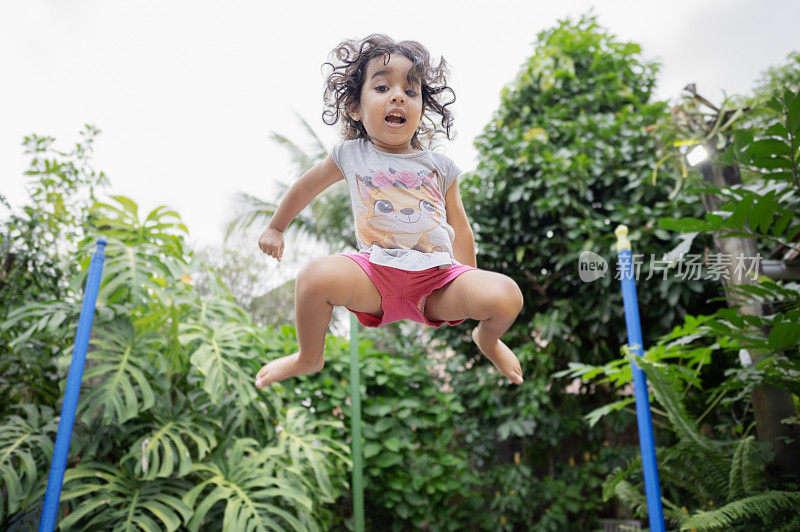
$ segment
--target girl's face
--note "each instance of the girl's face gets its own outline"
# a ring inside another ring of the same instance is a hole
[[[415,151],[411,145],[411,140],[421,122],[423,111],[423,105],[420,82],[416,81],[411,85],[407,80],[407,75],[412,65],[409,59],[397,53],[391,55],[388,63],[384,65],[384,57],[373,58],[368,64],[360,96],[359,109],[351,113],[354,120],[361,121],[374,145],[381,150],[391,153],[410,153]]]

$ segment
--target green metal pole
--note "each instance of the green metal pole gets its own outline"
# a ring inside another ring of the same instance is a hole
[[[350,313],[350,325],[351,393],[351,430],[353,463],[352,482],[354,529],[358,532],[364,532],[364,510],[362,464],[361,419],[360,388],[358,322],[356,316]]]

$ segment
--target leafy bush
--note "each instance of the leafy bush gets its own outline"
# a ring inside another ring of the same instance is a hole
[[[6,397],[0,415],[3,437],[0,441],[0,522],[5,526],[38,519],[37,504],[44,492],[55,433],[54,408],[63,391],[91,252],[98,233],[109,241],[62,496],[60,526],[72,529],[93,529],[133,525],[143,529],[205,528],[212,522],[231,529],[257,529],[269,521],[275,529],[324,529],[333,513],[319,510],[345,494],[349,451],[343,443],[319,433],[326,427],[342,429],[341,420],[318,420],[297,406],[285,407],[281,395],[259,393],[252,383],[265,353],[283,353],[294,331],[258,330],[223,288],[200,298],[192,286],[191,277],[200,267],[185,247],[185,229],[176,213],[160,207],[140,219],[135,202],[115,195],[110,200],[68,214],[36,204],[25,211],[33,227],[47,227],[64,242],[50,259],[57,290],[47,286],[24,293],[25,303],[12,305],[2,323],[2,389]],[[17,215],[4,224],[4,242],[12,242],[14,256],[35,256],[40,243],[18,229],[24,219]],[[41,172],[34,173],[33,191],[48,189],[66,164],[57,152]],[[68,182],[57,201],[72,206],[79,189],[91,182],[84,165]],[[41,378],[48,386],[28,387],[20,367],[43,368]]]
[[[3,371],[0,381],[9,400],[0,411],[0,522],[3,526],[32,526],[39,518],[57,424],[56,413],[72,351],[82,293],[96,236],[100,234],[109,241],[61,500],[60,524],[64,529],[93,530],[133,525],[146,530],[228,528],[238,530],[260,529],[266,522],[275,530],[318,530],[348,526],[352,504],[349,498],[349,343],[332,335],[326,339],[326,371],[258,391],[252,379],[265,360],[297,351],[296,334],[292,327],[258,329],[212,271],[205,270],[185,246],[185,230],[177,213],[161,206],[141,218],[135,201],[118,195],[87,209],[81,230],[66,227],[77,218],[49,220],[56,213],[30,212],[50,224],[61,224],[79,240],[52,261],[64,289],[43,294],[31,289],[8,313],[0,326],[4,339],[0,361],[4,368],[42,366],[52,391],[44,394],[27,388],[21,371]],[[431,504],[454,523],[470,520],[473,478],[454,420],[463,410],[452,392],[443,391],[427,371],[426,352],[415,338],[383,338],[389,331],[372,331],[360,346],[363,406],[366,495],[371,526],[397,530],[425,526],[432,530],[454,530],[430,516]],[[21,237],[14,241],[17,253],[30,251],[37,243]],[[374,348],[369,338],[403,352],[400,358]],[[204,277],[202,293],[195,288],[193,278]],[[13,218],[4,226],[7,235],[18,218]],[[49,178],[36,174],[32,185]]]
[[[560,524],[582,522],[588,528],[601,516],[613,516],[615,509],[603,503],[599,490],[583,489],[581,498],[560,504],[571,468],[558,467],[575,456],[598,455],[605,440],[624,454],[635,452],[627,438],[633,416],[618,417],[617,422],[591,426],[582,418],[585,413],[613,399],[613,390],[607,386],[584,386],[566,394],[567,382],[552,375],[570,363],[603,364],[617,357],[619,346],[626,342],[621,295],[612,271],[616,256],[614,228],[622,222],[629,226],[637,253],[658,255],[673,247],[671,234],[655,225],[658,218],[698,216],[704,211],[699,202],[669,198],[673,185],[664,179],[652,184],[651,175],[657,164],[656,145],[649,129],[667,116],[667,103],[652,100],[658,65],[641,58],[639,45],[618,40],[597,24],[592,15],[564,22],[539,34],[533,55],[522,66],[515,80],[502,90],[499,108],[475,143],[478,150],[478,169],[461,179],[462,196],[475,232],[479,267],[508,275],[518,283],[526,300],[522,313],[504,339],[521,360],[526,380],[520,388],[497,387],[498,377],[470,341],[464,325],[434,334],[460,353],[451,362],[455,388],[469,415],[464,422],[472,462],[482,471],[507,463],[510,468],[530,467],[532,476],[547,492],[538,495],[555,503],[551,506],[528,505],[518,520],[506,515],[507,525],[552,530]],[[660,279],[640,285],[639,298],[645,342],[652,342],[685,315],[709,309],[708,300],[720,293],[720,288],[704,280]],[[611,274],[591,283],[583,283],[576,274],[579,255],[585,250],[595,251],[612,265]],[[584,470],[583,486],[597,485],[616,462],[609,453],[605,467]],[[483,508],[489,511],[497,488],[488,481],[500,475],[487,475],[481,488]],[[511,464],[514,453],[520,453],[521,465]],[[651,272],[649,263],[644,263],[642,279]]]
[[[749,530],[753,527],[792,530],[798,526],[796,510],[800,503],[796,477],[780,477],[770,470],[775,451],[768,442],[757,442],[749,433],[754,426],[750,401],[753,390],[765,385],[789,391],[798,402],[800,369],[800,284],[761,276],[746,284],[727,285],[738,305],[718,310],[710,315],[686,316],[683,324],[661,338],[637,362],[647,373],[650,387],[677,437],[675,445],[662,446],[657,454],[666,508],[664,516],[681,529]],[[800,95],[791,91],[781,91],[766,100],[766,108],[751,109],[757,120],[744,113],[741,124],[734,124],[729,144],[722,137],[722,152],[709,164],[734,165],[742,171],[744,183],[721,187],[703,181],[684,193],[714,193],[721,199],[717,211],[700,218],[661,219],[660,227],[688,233],[685,243],[704,233],[713,233],[716,238],[735,237],[754,238],[789,256],[800,229],[798,202],[800,198],[800,140]],[[641,463],[638,458],[608,477],[605,488],[606,500],[615,495],[642,516],[647,509],[640,483],[629,479],[641,479]],[[628,356],[600,366],[572,363],[561,375],[612,383],[618,389],[631,382]],[[701,432],[699,424],[718,404],[730,410],[742,410],[744,415]],[[703,375],[713,360],[722,358],[730,361],[721,384],[704,389]],[[703,395],[705,412],[695,419],[681,397],[692,391]],[[587,417],[594,421],[625,404],[622,400],[592,411]],[[757,302],[766,306],[765,315],[752,315],[737,308]],[[742,348],[754,358],[741,366],[735,363]],[[783,424],[798,426],[797,416],[781,420]],[[714,429],[723,438],[713,439],[707,435]],[[781,443],[797,445],[797,440]]]

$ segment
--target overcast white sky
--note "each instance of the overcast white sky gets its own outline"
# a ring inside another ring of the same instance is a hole
[[[593,7],[600,24],[620,38],[642,44],[644,58],[662,62],[657,97],[675,100],[686,83],[696,82],[700,93],[719,103],[724,93],[745,94],[768,66],[783,64],[790,51],[800,49],[800,3],[794,0],[552,1],[493,1],[445,0],[413,2],[257,1],[105,1],[27,0],[0,4],[0,190],[17,206],[26,199],[23,173],[28,163],[20,144],[28,133],[56,136],[59,149],[71,149],[84,123],[91,123],[103,131],[96,142],[94,167],[110,176],[112,193],[131,196],[144,211],[165,203],[180,212],[195,242],[210,243],[221,240],[221,224],[231,216],[231,195],[242,190],[267,199],[274,193],[274,181],[293,179],[287,155],[267,137],[274,130],[303,143],[307,140],[293,113],[302,114],[331,146],[338,142],[339,124],[330,127],[321,122],[323,77],[320,67],[332,49],[344,38],[359,38],[378,31],[399,40],[414,39],[426,45],[437,63],[441,55],[450,65],[457,102],[452,105],[458,137],[445,145],[445,151],[464,171],[476,167],[476,153],[471,143],[496,110],[501,88],[514,79],[522,63],[531,55],[536,34],[568,16],[576,18]]]

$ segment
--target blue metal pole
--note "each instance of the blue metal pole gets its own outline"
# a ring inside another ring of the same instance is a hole
[[[52,532],[55,528],[58,508],[67,459],[86,356],[105,255],[104,250],[107,243],[104,239],[98,239],[97,248],[91,260],[74,347],[73,354],[68,374],[66,386],[45,496],[39,530],[41,532]]]
[[[665,528],[655,448],[649,397],[645,373],[633,360],[632,366],[640,449],[642,459],[650,528],[652,532],[664,532]],[[636,356],[643,356],[643,344],[632,260],[631,245],[627,236],[628,230],[626,226],[621,225],[616,228],[618,258],[629,347]]]

